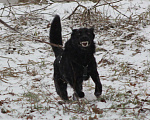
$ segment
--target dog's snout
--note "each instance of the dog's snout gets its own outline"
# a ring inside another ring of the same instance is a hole
[[[89,37],[87,36],[82,36],[80,39],[80,41],[89,41]]]
[[[79,42],[82,47],[88,47],[90,44],[89,37],[87,36],[83,36],[80,38],[80,42]]]

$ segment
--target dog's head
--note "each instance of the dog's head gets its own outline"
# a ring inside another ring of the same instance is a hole
[[[85,50],[94,45],[94,41],[93,41],[95,36],[94,32],[94,28],[82,28],[78,29],[73,29],[72,31],[71,38],[73,46],[77,47],[75,48],[81,48],[79,49]]]

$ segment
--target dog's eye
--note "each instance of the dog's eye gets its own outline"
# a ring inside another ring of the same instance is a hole
[[[87,34],[90,35],[92,34],[88,31]]]
[[[80,36],[81,34],[79,31],[77,35]]]

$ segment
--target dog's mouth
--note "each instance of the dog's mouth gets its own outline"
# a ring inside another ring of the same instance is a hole
[[[80,45],[83,47],[88,47],[90,45],[89,41],[83,41],[79,43],[81,44]]]

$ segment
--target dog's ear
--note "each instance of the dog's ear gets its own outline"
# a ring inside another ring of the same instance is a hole
[[[93,35],[93,40],[95,38],[94,29],[94,27],[90,27],[92,28],[89,28],[90,33]]]
[[[77,31],[77,29],[72,29],[72,33],[76,33]]]
[[[77,29],[72,29],[72,31],[71,36],[72,36],[77,33]]]
[[[94,33],[94,27],[92,27],[88,29],[90,30],[90,31]]]
[[[88,29],[91,31],[89,32],[94,33],[94,27],[92,27]]]

